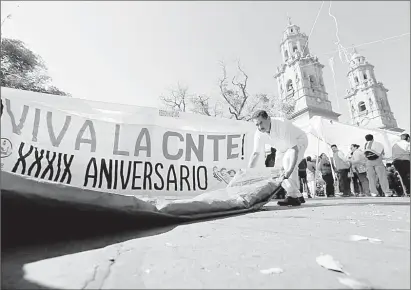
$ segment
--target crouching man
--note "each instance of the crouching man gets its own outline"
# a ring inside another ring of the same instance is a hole
[[[265,110],[259,110],[254,113],[252,118],[257,128],[254,138],[254,148],[249,163],[250,169],[256,166],[262,147],[267,144],[277,149],[277,151],[283,153],[283,158],[282,163],[284,171],[282,178],[281,186],[286,190],[287,196],[283,201],[279,201],[277,205],[286,206],[298,206],[305,202],[304,198],[299,190],[298,165],[304,157],[304,154],[308,144],[308,139],[304,131],[294,125],[290,121],[280,118],[273,118],[269,116]]]

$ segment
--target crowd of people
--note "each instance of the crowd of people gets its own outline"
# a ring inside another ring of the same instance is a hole
[[[298,166],[298,172],[300,183],[300,192],[305,193],[309,197],[326,195],[327,197],[331,197],[335,196],[335,192],[340,192],[344,196],[401,196],[410,194],[410,138],[409,134],[405,133],[401,135],[401,140],[394,144],[392,150],[392,162],[388,162],[384,165],[384,146],[379,142],[374,140],[374,137],[370,133],[364,137],[366,142],[363,148],[357,144],[351,144],[349,154],[344,154],[335,144],[331,145],[332,155],[330,158],[323,152],[315,161],[310,155],[302,160]]]
[[[400,196],[410,194],[410,134],[403,133],[400,140],[393,145],[392,152],[392,163],[384,164],[386,160],[383,144],[375,140],[372,134],[366,134],[364,148],[357,144],[351,144],[351,152],[346,156],[335,144],[331,145],[332,157],[323,153],[315,160],[309,156],[304,158],[308,143],[308,139],[305,132],[293,124],[290,120],[269,116],[265,110],[257,110],[251,118],[256,127],[253,150],[247,167],[252,168],[256,166],[261,152],[267,145],[272,149],[265,161],[266,166],[270,167],[275,165],[275,158],[277,151],[282,153],[282,174],[277,179],[281,185],[276,197],[285,199],[277,202],[281,206],[298,206],[305,203],[304,192],[308,198],[323,194],[329,197],[335,196],[336,192],[340,192],[344,196]]]

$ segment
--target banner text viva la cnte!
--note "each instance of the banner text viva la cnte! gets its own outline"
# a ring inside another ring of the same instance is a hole
[[[125,188],[149,190],[205,190],[207,186],[207,167],[203,165],[197,166],[189,166],[179,162],[194,161],[206,164],[214,161],[237,159],[244,154],[244,134],[193,134],[188,132],[166,131],[160,136],[151,133],[150,127],[142,127],[136,126],[134,148],[130,149],[121,148],[120,138],[133,138],[129,135],[121,136],[122,124],[108,123],[113,127],[111,156],[138,157],[144,160],[127,161],[110,158],[102,158],[98,160],[94,157],[90,158],[87,164],[83,185],[101,188],[104,184],[109,189]],[[34,108],[24,105],[20,108],[14,109],[10,100],[6,99],[6,110],[9,117],[13,134],[20,135],[23,129],[31,131],[31,142],[38,142],[39,130],[47,130],[48,140],[52,146],[58,148],[65,137],[73,139],[73,149],[84,153],[86,149],[91,153],[98,151],[98,137],[96,133],[94,121],[107,127],[106,122],[84,119],[81,126],[73,127],[72,118],[77,116],[64,115],[57,111],[54,117],[64,118],[64,123],[60,128],[56,128],[53,122],[53,111]],[[19,158],[11,171],[35,176],[36,177],[70,184],[72,175],[70,169],[74,155],[65,153],[53,152],[22,143],[19,148]],[[25,161],[30,156],[34,157],[34,161],[26,170]],[[153,142],[157,142],[161,139],[161,150],[153,150]],[[211,152],[212,160],[204,160],[206,150]],[[180,144],[178,150],[171,150],[169,144]],[[26,122],[31,110],[33,122]],[[154,164],[149,161],[153,158],[160,161]],[[153,175],[157,178],[158,182],[153,182]],[[107,142],[106,133],[102,139]],[[54,163],[57,169],[52,171]],[[66,133],[71,130],[70,134]],[[168,162],[172,163],[167,166]],[[41,140],[43,144],[45,140]]]

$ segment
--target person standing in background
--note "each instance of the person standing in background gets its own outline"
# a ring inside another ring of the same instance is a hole
[[[333,154],[334,166],[338,174],[339,183],[340,187],[340,191],[342,191],[344,197],[346,197],[351,196],[350,181],[348,176],[350,169],[350,164],[346,157],[345,156],[338,148],[334,143],[331,147]]]
[[[366,161],[367,179],[368,177],[370,190],[372,196],[378,196],[377,181],[380,185],[382,191],[385,196],[389,196],[393,195],[390,193],[388,180],[386,167],[383,162],[384,151],[384,147],[380,142],[374,141],[373,136],[374,135],[368,134],[365,136],[366,142],[364,149],[364,154],[367,160]]]
[[[392,148],[393,165],[398,172],[401,178],[403,183],[406,190],[406,194],[410,196],[410,135],[404,132],[401,136],[401,140],[395,143]]]
[[[326,193],[327,197],[333,197],[335,196],[334,183],[334,179],[332,173],[331,164],[328,158],[325,154],[326,153],[322,153],[319,158],[320,158],[318,165],[318,170],[321,174],[323,179],[326,184]]]
[[[369,182],[367,177],[366,168],[366,159],[364,153],[360,148],[361,147],[357,144],[352,144],[351,146],[352,154],[351,163],[354,176],[355,179],[358,180],[359,185],[360,195],[358,195],[362,197],[365,196],[370,196]]]
[[[276,149],[272,147],[270,148],[271,152],[271,153],[267,155],[265,162],[265,166],[268,167],[273,167],[275,166],[276,156]]]
[[[315,197],[316,193],[316,183],[315,179],[316,173],[316,168],[315,163],[310,156],[308,156],[306,157],[307,167],[307,181],[310,194]]]
[[[351,193],[354,193],[354,196],[358,196],[360,192],[360,190],[358,178],[357,179],[355,175],[354,177],[354,171],[353,173],[352,165],[351,160],[352,162],[352,156],[353,152],[351,151],[348,155],[347,159],[350,164],[349,172],[348,174],[350,186]]]
[[[298,174],[300,187],[300,191],[303,195],[303,193],[307,193],[307,196],[311,194],[310,193],[308,186],[307,179],[307,171],[306,173],[307,166],[307,162],[305,158],[303,159],[302,159],[298,166]]]
[[[386,165],[387,171],[387,176],[389,185],[389,189],[392,191],[394,196],[403,196],[404,192],[404,190],[401,183],[398,171],[396,171],[394,166],[390,163],[387,163]]]

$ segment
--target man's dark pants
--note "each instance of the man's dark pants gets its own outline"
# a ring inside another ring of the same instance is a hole
[[[341,169],[343,170],[338,170],[339,180],[339,186],[344,196],[350,196],[351,194],[350,184],[350,180],[348,176],[349,173],[349,169]]]
[[[409,193],[410,195],[410,161],[408,160],[394,160],[393,163],[394,166],[400,175],[406,189],[408,195]]]
[[[332,173],[328,173],[330,174],[323,174],[322,177],[326,184],[326,195],[329,196],[333,196],[335,195],[334,184],[334,179]]]
[[[302,169],[300,172],[300,169],[298,173],[300,185],[300,191],[302,194],[304,190],[304,186],[307,191],[308,191],[307,177],[306,170],[302,171]]]

